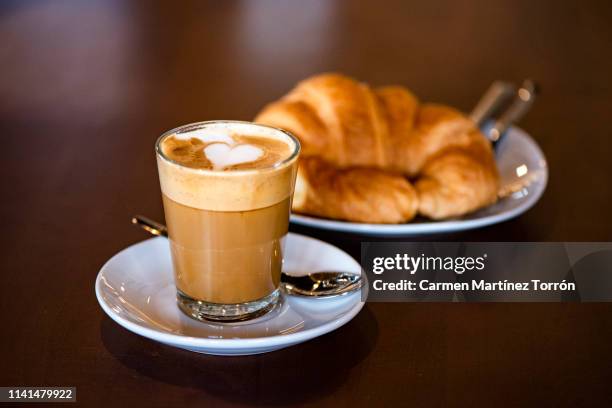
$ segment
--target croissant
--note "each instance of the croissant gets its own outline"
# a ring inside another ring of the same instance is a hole
[[[256,122],[283,128],[293,133],[301,140],[303,157],[317,157],[338,173],[329,178],[353,191],[360,191],[372,201],[369,219],[373,222],[406,222],[415,215],[406,209],[405,202],[395,207],[405,209],[389,217],[383,213],[390,210],[388,205],[381,206],[378,197],[384,189],[367,182],[368,188],[355,174],[362,175],[362,169],[356,172],[350,169],[356,168],[385,171],[394,181],[398,173],[415,181],[416,194],[407,194],[405,186],[400,189],[393,188],[389,197],[413,201],[411,208],[417,208],[419,214],[435,219],[442,219],[462,215],[496,202],[499,178],[491,146],[471,120],[455,109],[439,104],[421,104],[411,92],[400,86],[390,86],[373,89],[369,86],[339,74],[322,74],[302,81],[283,98],[266,106],[256,117]],[[341,217],[330,208],[338,202],[356,200],[339,189],[333,194],[320,194],[316,214],[310,205],[297,201],[294,210],[328,217],[362,221],[361,217],[350,215]],[[298,176],[304,172],[308,188],[316,191],[329,183],[322,177],[299,169]],[[388,179],[376,172],[378,181]],[[395,181],[388,185],[399,186]],[[307,197],[318,196],[312,192]],[[299,166],[304,169],[310,166]]]
[[[337,169],[322,159],[315,157],[305,157],[300,159],[292,205],[292,209],[297,212],[337,219],[369,223],[399,223],[413,218],[418,211],[418,200],[416,190],[405,177],[377,169],[357,167],[345,169]]]

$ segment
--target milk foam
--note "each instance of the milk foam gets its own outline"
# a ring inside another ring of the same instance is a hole
[[[225,122],[219,121],[188,125],[164,135],[159,139],[157,147],[157,159],[161,188],[164,195],[176,202],[194,208],[215,211],[245,211],[273,206],[291,196],[296,175],[299,144],[296,140],[282,130],[246,122]],[[263,160],[265,146],[249,143],[249,137],[267,139],[287,147],[279,158],[270,164],[262,167],[250,166],[249,163],[259,163]],[[182,164],[179,153],[163,148],[167,139],[171,146],[173,137],[180,145],[199,152],[197,160],[203,160],[209,163],[208,167]],[[167,154],[176,154],[174,158]]]
[[[244,144],[236,146],[231,146],[225,143],[214,143],[204,147],[204,153],[208,160],[212,163],[215,170],[221,170],[229,166],[256,161],[258,159],[264,154],[263,150],[255,146]]]

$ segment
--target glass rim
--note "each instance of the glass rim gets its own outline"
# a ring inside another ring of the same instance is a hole
[[[169,163],[194,172],[205,174],[223,174],[223,176],[258,173],[277,170],[286,167],[296,160],[301,150],[301,145],[298,139],[291,133],[283,129],[271,126],[248,121],[230,120],[210,120],[208,121],[194,122],[176,127],[165,132],[157,138],[155,145],[155,149],[157,156]],[[165,155],[161,148],[161,144],[164,139],[169,136],[177,133],[186,129],[200,129],[213,124],[246,125],[266,128],[282,133],[290,139],[294,144],[293,152],[286,158],[269,167],[248,169],[233,170],[229,171],[209,169],[197,168],[186,166],[172,159]]]

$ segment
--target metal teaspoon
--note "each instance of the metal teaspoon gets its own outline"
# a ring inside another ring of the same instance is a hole
[[[286,294],[308,297],[327,297],[343,295],[360,289],[364,284],[364,279],[359,275],[349,273],[330,271],[312,273],[302,276],[297,276],[291,275],[281,272],[281,286]],[[167,237],[168,233],[165,225],[140,215],[137,215],[132,218],[132,223],[139,226],[151,234],[157,236]]]

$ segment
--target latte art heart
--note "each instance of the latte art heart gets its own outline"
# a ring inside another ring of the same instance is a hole
[[[254,161],[258,159],[263,155],[264,151],[256,146],[245,144],[230,147],[228,144],[222,143],[214,143],[204,147],[204,153],[206,157],[212,164],[215,170],[221,170],[227,167],[240,164]]]

